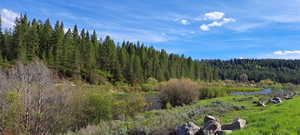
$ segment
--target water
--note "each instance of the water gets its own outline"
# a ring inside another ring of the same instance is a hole
[[[269,89],[262,89],[261,91],[249,92],[238,92],[232,93],[229,95],[265,95],[273,92],[275,90]]]
[[[150,104],[144,109],[148,111],[153,110],[162,109],[162,105],[160,101],[160,99],[158,95],[145,95],[145,99],[148,104]]]

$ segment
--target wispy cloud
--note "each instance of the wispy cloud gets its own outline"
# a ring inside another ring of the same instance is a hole
[[[121,42],[125,40],[129,41],[133,41],[133,42],[137,41],[148,42],[146,43],[161,42],[165,42],[169,40],[169,36],[165,33],[158,33],[150,31],[144,30],[133,30],[137,32],[131,32],[131,34],[124,34],[124,32],[113,32],[109,31],[105,32],[101,32],[100,35],[101,36],[103,37],[108,35],[110,36],[118,42]]]
[[[277,50],[279,51],[275,51],[271,53],[263,53],[255,55],[258,57],[256,58],[271,59],[300,59],[300,50]]]
[[[1,9],[0,13],[2,22],[2,27],[5,29],[9,29],[14,27],[15,26],[15,22],[16,18],[20,15],[19,14],[11,10],[7,9]]]
[[[274,55],[288,55],[299,54],[300,56],[300,50],[289,50],[281,51],[282,50],[273,52]]]
[[[230,29],[237,32],[246,32],[252,29],[259,28],[264,26],[268,24],[269,23],[264,22],[260,23],[241,23],[237,25],[227,27]]]
[[[274,22],[285,23],[295,23],[300,22],[300,15],[290,14],[284,14],[284,15],[268,16],[264,16],[263,18],[268,21]]]

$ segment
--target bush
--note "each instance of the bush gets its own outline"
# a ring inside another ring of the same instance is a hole
[[[200,88],[199,91],[199,97],[200,99],[213,98],[225,96],[227,95],[227,91],[229,91],[224,87],[202,87],[204,88]]]
[[[164,85],[159,86],[160,93],[160,97],[161,101],[164,106],[165,107],[167,103],[169,103],[173,106],[180,106],[188,104],[190,104],[194,101],[198,99],[198,88],[199,90],[197,83],[196,83],[189,79],[173,79],[169,81]]]
[[[60,90],[56,89],[52,79],[52,75],[49,69],[44,65],[37,61],[32,62],[34,63],[26,64],[18,63],[10,69],[5,73],[2,72],[0,75],[1,80],[0,81],[1,83],[6,82],[7,84],[3,87],[0,88],[0,133],[2,129],[3,130],[10,133],[23,134],[56,134],[65,132],[72,122],[70,120],[70,107],[67,101],[71,97],[69,92],[64,90]]]
[[[155,90],[155,86],[151,85],[153,84],[143,83],[145,84],[141,84],[141,90],[145,92],[154,91]]]
[[[146,102],[143,96],[130,95],[130,96],[123,97],[123,99],[115,100],[114,103],[114,109],[113,107],[114,112],[113,113],[114,119],[123,120],[127,119],[134,116],[138,113],[143,112],[145,109]]]
[[[111,94],[99,93],[92,93],[88,95],[87,101],[86,108],[85,112],[88,118],[88,122],[93,124],[97,124],[101,121],[106,120],[111,120],[112,118],[113,102],[113,98]]]

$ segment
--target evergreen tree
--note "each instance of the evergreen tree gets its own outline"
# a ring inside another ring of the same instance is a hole
[[[12,49],[12,57],[13,59],[17,59],[23,61],[27,61],[26,56],[27,56],[26,51],[27,46],[26,41],[26,36],[28,32],[29,27],[29,23],[26,15],[21,15],[20,17],[16,19],[14,33],[14,43]]]
[[[50,52],[51,52],[49,58],[49,64],[54,67],[60,69],[61,69],[60,65],[63,63],[63,59],[61,57],[63,53],[63,48],[64,32],[63,23],[57,21],[55,25],[54,31],[53,31],[51,39],[51,43]]]
[[[28,60],[33,60],[34,57],[38,56],[39,41],[38,28],[38,24],[36,20],[34,18],[33,20],[30,27],[29,28],[28,32],[26,33],[25,37],[27,48],[27,53],[26,51],[27,57]]]
[[[48,61],[50,56],[51,43],[51,39],[52,35],[51,36],[53,29],[52,31],[52,27],[49,19],[47,19],[44,24],[42,24],[39,30],[39,34],[40,38],[39,43],[39,49],[38,54],[39,58],[44,59],[45,59],[48,64],[50,62]]]

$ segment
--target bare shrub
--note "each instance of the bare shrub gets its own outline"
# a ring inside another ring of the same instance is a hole
[[[0,69],[0,92],[2,89],[2,91],[9,88],[9,84],[8,80],[7,75],[5,72]]]
[[[54,87],[54,84],[51,78],[51,73],[47,67],[38,61],[34,61],[33,63],[27,64],[18,63],[6,73],[0,72],[0,76],[1,80],[0,82],[1,86],[0,97],[6,97],[14,91],[16,96],[11,96],[11,101],[4,98],[0,98],[0,102],[1,108],[0,115],[5,117],[1,117],[0,125],[3,129],[1,130],[9,130],[17,133],[15,134],[24,134],[41,135],[56,134],[60,132],[64,132],[69,124],[69,122],[65,120],[68,118],[70,106],[67,103],[69,99],[71,93],[66,90],[59,90]],[[9,122],[15,122],[15,125],[19,125],[24,130],[20,131],[14,131],[21,129],[8,125]],[[11,121],[11,117],[19,118],[17,120]],[[18,112],[15,117],[14,112]],[[13,107],[17,105],[19,107]]]
[[[162,102],[163,105],[165,105],[168,103],[169,103],[173,106],[181,106],[186,104],[190,104],[194,101],[197,100],[198,94],[198,86],[196,83],[189,79],[173,79],[169,81],[164,85],[159,86],[160,94],[160,98]]]

